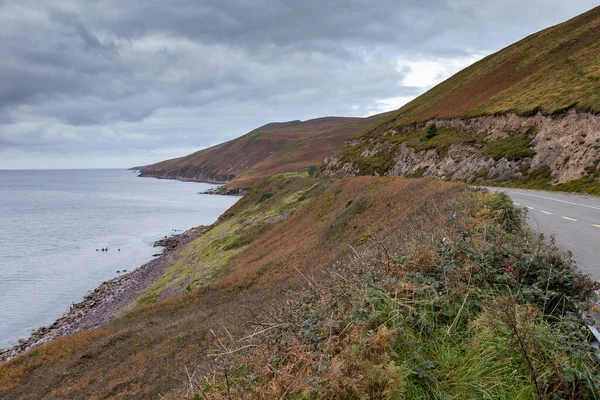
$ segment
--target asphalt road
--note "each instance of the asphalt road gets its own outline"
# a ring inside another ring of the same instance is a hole
[[[548,237],[552,234],[556,235],[557,245],[563,251],[571,251],[579,269],[584,273],[591,275],[595,279],[600,281],[600,198],[591,196],[576,195],[538,191],[502,188],[489,188],[490,190],[501,191],[505,192],[511,196],[515,204],[529,209],[528,220],[530,226]]]

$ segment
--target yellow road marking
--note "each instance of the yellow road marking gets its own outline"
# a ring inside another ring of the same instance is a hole
[[[552,215],[552,213],[545,211],[541,210],[541,212],[548,215]]]
[[[577,220],[572,218],[563,216],[562,218],[567,220],[577,222]]]

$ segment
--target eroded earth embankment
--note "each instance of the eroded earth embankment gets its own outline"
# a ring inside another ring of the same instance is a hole
[[[545,185],[567,184],[571,182],[596,181],[600,173],[598,166],[600,159],[600,115],[582,112],[570,111],[561,115],[549,116],[538,113],[532,116],[519,116],[513,113],[501,115],[469,118],[436,119],[403,127],[395,127],[373,137],[366,135],[350,140],[342,151],[327,158],[320,176],[331,177],[374,174],[379,175],[430,176],[470,182],[532,184],[537,187]]]

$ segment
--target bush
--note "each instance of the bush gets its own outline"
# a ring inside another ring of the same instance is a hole
[[[505,138],[495,140],[487,143],[485,149],[485,154],[492,157],[497,161],[503,158],[505,158],[510,161],[516,161],[533,156],[536,154],[534,150],[530,148],[531,142],[527,134],[518,134],[516,135],[511,135]]]
[[[429,125],[426,132],[426,139],[430,139],[436,136],[437,136],[438,132],[437,124],[433,123]]]
[[[514,232],[521,229],[526,219],[526,209],[516,207],[509,195],[503,192],[501,192],[492,196],[490,200],[487,203],[491,211],[493,216],[507,232]]]
[[[257,202],[259,204],[273,197],[273,193],[263,193],[260,197]]]

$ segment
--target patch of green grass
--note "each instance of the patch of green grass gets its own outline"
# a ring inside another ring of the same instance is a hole
[[[427,170],[428,170],[428,167],[421,167],[414,171],[406,174],[406,177],[409,178],[422,178]]]
[[[266,223],[256,223],[238,233],[222,247],[222,251],[227,251],[245,246],[253,242],[261,236],[270,230],[274,225]]]
[[[463,132],[451,130],[444,130],[436,129],[437,134],[429,138],[428,139],[429,131],[425,132],[421,132],[417,135],[414,136],[406,142],[408,146],[418,151],[424,151],[432,149],[436,149],[438,153],[443,156],[447,153],[451,145],[464,144],[473,144],[477,143],[477,139],[467,132]]]
[[[258,200],[257,203],[259,203],[259,204],[273,197],[273,193],[263,193]]]
[[[305,178],[311,177],[311,176],[308,170],[303,170],[305,171],[293,171],[280,173],[276,175],[275,176],[275,177],[282,178],[294,178],[298,177]]]
[[[582,179],[575,180],[562,184],[555,185],[550,187],[550,190],[566,192],[579,193],[587,194],[591,195],[600,196],[600,181],[593,178],[587,177],[580,178]]]
[[[531,140],[527,134],[517,134],[511,135],[505,138],[499,139],[486,143],[485,148],[485,154],[492,157],[497,161],[503,158],[505,158],[510,161],[518,161],[535,155],[535,151],[531,147]]]

